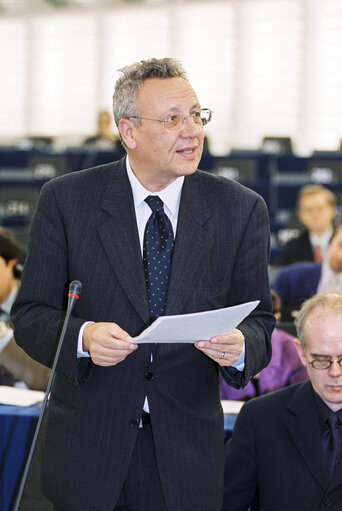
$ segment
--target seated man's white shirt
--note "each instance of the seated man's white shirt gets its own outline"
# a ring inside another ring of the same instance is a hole
[[[13,336],[13,332],[12,328],[8,324],[10,317],[10,312],[13,304],[18,293],[18,285],[15,285],[10,294],[6,299],[1,305],[0,326],[0,353],[4,349]]]

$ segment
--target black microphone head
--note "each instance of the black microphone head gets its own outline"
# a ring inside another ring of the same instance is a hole
[[[75,280],[71,282],[69,286],[69,295],[75,295],[78,297],[80,294],[82,289],[82,285],[80,281],[76,280]]]

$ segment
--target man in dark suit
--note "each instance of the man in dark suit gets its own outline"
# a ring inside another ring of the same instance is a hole
[[[306,228],[299,235],[299,236],[288,241],[278,259],[277,265],[283,266],[299,262],[312,261],[321,263],[327,251],[329,243],[333,233],[334,225],[334,220],[336,213],[336,198],[333,192],[324,186],[316,184],[306,185],[300,189],[297,200],[297,216],[299,221]]]
[[[20,295],[13,311],[16,339],[35,359],[50,365],[64,314],[66,286],[75,278],[82,282],[82,295],[75,307],[65,338],[50,399],[42,463],[42,489],[58,511],[219,511],[222,505],[224,452],[223,417],[219,396],[219,370],[231,385],[241,387],[270,360],[270,334],[274,325],[268,279],[269,232],[267,210],[260,196],[236,183],[197,170],[203,147],[204,126],[211,118],[210,110],[202,109],[182,67],[172,58],[143,61],[122,69],[114,91],[114,117],[128,155],[120,161],[58,178],[44,186],[33,222]],[[153,321],[150,273],[146,270],[150,240],[151,196],[165,204],[159,211],[157,223],[163,227],[156,258],[172,253],[168,285],[164,314],[175,315],[222,308],[252,300],[260,300],[259,307],[232,332],[190,344],[159,344],[156,352],[151,344],[137,345],[131,340]],[[174,247],[164,248],[175,233]]]
[[[251,505],[252,511],[317,511],[329,508],[333,511],[340,511],[342,507],[342,463],[341,452],[342,430],[342,294],[333,292],[316,295],[304,304],[296,319],[298,337],[295,341],[298,353],[308,372],[309,380],[252,400],[243,406],[237,419],[231,439],[226,445],[225,490],[223,511],[247,511]],[[329,421],[336,426],[330,428]]]
[[[284,268],[279,271],[272,287],[281,299],[283,311],[291,311],[299,309],[304,300],[308,299],[316,293],[335,290],[342,291],[342,224],[337,226],[330,243],[327,255],[323,263],[317,263],[311,262],[294,264]]]

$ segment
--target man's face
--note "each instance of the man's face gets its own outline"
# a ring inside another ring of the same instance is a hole
[[[320,310],[313,311],[307,319],[304,325],[304,329],[305,349],[304,350],[296,339],[296,345],[298,353],[303,363],[307,369],[309,377],[315,391],[332,410],[336,411],[342,408],[342,368],[336,361],[342,358],[342,315],[335,312],[330,312],[325,308],[320,308]],[[320,370],[313,368],[309,362],[314,359],[330,359],[335,361],[331,366],[329,369]]]
[[[336,273],[342,272],[342,229],[339,229],[331,241],[329,246],[328,255],[328,262],[331,269]]]
[[[193,174],[196,170],[202,155],[204,134],[202,125],[195,124],[189,114],[200,109],[199,101],[194,91],[186,80],[178,78],[161,79],[155,78],[146,80],[143,84],[137,97],[138,115],[146,118],[163,120],[170,115],[176,114],[183,118],[187,118],[182,129],[169,131],[165,128],[163,123],[147,120],[141,120],[141,125],[132,122],[132,138],[128,152],[133,171],[145,187],[152,191],[159,191],[179,176]]]
[[[9,295],[12,290],[15,283],[15,279],[13,275],[13,267],[17,261],[16,259],[11,260],[6,263],[5,259],[0,256],[0,304],[4,302]]]
[[[332,227],[333,220],[336,212],[336,208],[328,202],[326,195],[323,193],[314,193],[303,197],[300,200],[298,213],[298,217],[300,221],[309,231],[318,235],[321,235]]]

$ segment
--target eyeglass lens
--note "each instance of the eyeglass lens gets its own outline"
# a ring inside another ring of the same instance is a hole
[[[164,125],[167,130],[179,129],[184,125],[186,117],[184,118],[179,115],[173,115],[164,120]],[[204,109],[199,112],[195,112],[188,117],[191,117],[194,123],[200,125],[206,125],[210,121],[211,115],[211,111]]]
[[[333,362],[334,361],[326,359],[324,360],[315,359],[310,362],[313,368],[318,369],[322,369],[322,370],[330,368],[332,366]],[[342,358],[336,361],[342,368]]]

